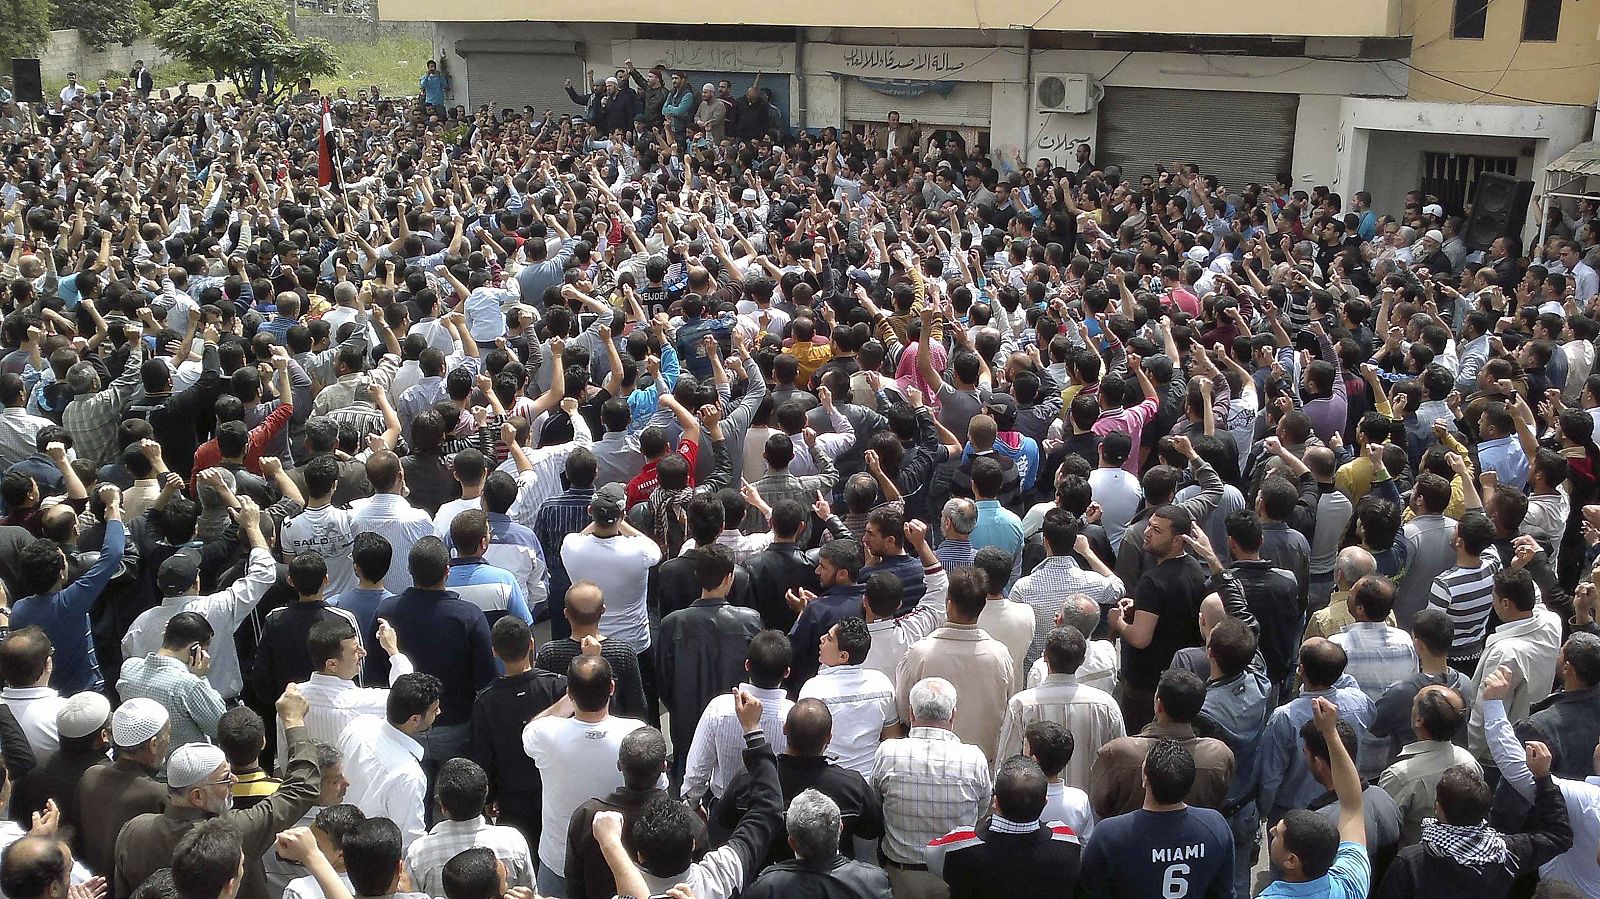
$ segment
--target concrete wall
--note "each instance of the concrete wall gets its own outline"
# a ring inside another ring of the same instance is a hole
[[[1034,78],[1044,73],[1086,73],[1103,86],[1284,93],[1301,95],[1292,165],[1297,181],[1324,183],[1332,180],[1336,166],[1337,104],[1344,96],[1404,96],[1407,71],[1400,63],[1350,62],[1326,59],[1278,58],[1166,53],[1131,53],[1089,50],[1055,50],[1034,52],[1031,67]],[[1074,145],[1097,140],[1098,112],[1075,114],[1032,112],[1030,95],[1027,155],[1030,160],[1044,157],[1060,163],[1070,159]]]
[[[1165,0],[1124,0],[1118,3],[1042,5],[1031,0],[992,0],[986,3],[955,0],[909,3],[862,3],[857,0],[811,0],[805,3],[770,4],[756,10],[745,0],[703,0],[691,10],[694,21],[716,25],[753,23],[817,27],[962,28],[1004,32],[1029,28],[1052,31],[1147,33],[1155,22],[1199,34],[1284,36],[1395,37],[1402,35],[1401,0],[1346,0],[1340,4],[1319,0],[1287,0],[1268,4],[1242,3],[1237,0],[1191,0],[1180,8]],[[486,0],[444,8],[429,0],[378,0],[381,17],[388,20],[436,21],[442,13],[457,21],[510,22],[538,19],[549,21],[636,23],[643,17],[673,18],[667,8],[646,10],[635,0]]]
[[[1032,83],[1045,73],[1085,73],[1102,86],[1283,93],[1299,97],[1291,166],[1297,188],[1325,184],[1347,197],[1359,189],[1371,190],[1378,210],[1396,209],[1419,180],[1422,153],[1432,151],[1519,156],[1524,177],[1536,177],[1550,161],[1594,133],[1592,101],[1581,106],[1414,102],[1405,99],[1412,73],[1401,63],[1339,59],[1353,50],[1349,41],[1308,41],[1308,57],[1290,58],[1084,50],[1021,51],[1016,33],[953,32],[942,42],[928,30],[807,29],[801,45],[724,42],[669,42],[637,39],[634,25],[504,22],[492,24],[440,23],[435,39],[436,53],[460,40],[577,41],[586,66],[604,76],[630,57],[641,70],[657,63],[702,70],[753,72],[790,80],[791,125],[816,128],[842,124],[842,85],[853,76],[965,81],[991,91],[991,151],[1007,158],[1070,160],[1075,144],[1098,140],[1098,110],[1077,114],[1040,113],[1034,109]],[[465,67],[458,56],[452,60],[459,101]],[[893,58],[860,50],[895,50]],[[1206,112],[1225,117],[1226,109]]]
[[[1422,101],[1477,102],[1516,104],[1520,98],[1543,103],[1570,103],[1593,106],[1600,77],[1600,4],[1578,0],[1562,0],[1557,41],[1525,43],[1521,41],[1525,3],[1488,2],[1483,39],[1453,39],[1452,33],[1454,3],[1435,0],[1406,0],[1406,21],[1412,21],[1412,63],[1422,71],[1411,78],[1410,99]]]
[[[113,41],[97,52],[81,40],[76,29],[52,30],[46,45],[40,53],[41,74],[48,93],[52,85],[58,90],[66,84],[66,72],[77,72],[81,81],[92,86],[95,81],[113,72],[121,78],[130,70],[135,59],[143,59],[148,67],[152,68],[166,60],[165,54],[148,38],[137,39],[130,47]]]
[[[1404,192],[1417,186],[1424,151],[1518,156],[1518,176],[1539,181],[1547,164],[1590,136],[1595,122],[1593,109],[1572,107],[1445,103],[1349,98],[1341,100],[1339,126],[1339,167],[1331,183],[1334,190],[1347,197],[1357,190],[1370,190],[1375,210],[1397,209],[1403,204]],[[1535,231],[1539,216],[1530,214],[1524,234],[1525,239]]]

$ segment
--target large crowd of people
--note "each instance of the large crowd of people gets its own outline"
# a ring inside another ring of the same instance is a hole
[[[276,106],[218,91],[170,96],[145,79],[67,89],[38,116],[5,106],[0,345],[0,891],[9,899],[436,899],[825,897],[829,899],[1600,896],[1600,642],[1593,572],[1600,549],[1600,196],[1551,215],[1548,243],[1524,254],[1514,233],[1469,248],[1461,213],[1418,191],[1395,209],[1276,181],[1224,185],[1198,160],[1137,172],[1093,160],[1009,160],[918,122],[788,135],[764,97],[629,64],[558,112],[450,108],[435,64],[411,98],[298,90]]]

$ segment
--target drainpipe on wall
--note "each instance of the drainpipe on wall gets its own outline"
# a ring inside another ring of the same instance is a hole
[[[794,82],[793,99],[794,113],[791,125],[792,130],[797,131],[804,129],[808,123],[808,112],[806,104],[806,79],[803,61],[804,57],[805,35],[805,28],[797,28],[794,49]]]
[[[1032,149],[1029,145],[1033,126],[1034,102],[1032,83],[1032,40],[1033,28],[1024,29],[1023,37],[1024,41],[1023,46],[1025,62],[1025,71],[1023,88],[1026,96],[1023,132],[1023,144],[1019,149],[1020,156],[1025,160],[1031,157]],[[991,145],[991,154],[997,150]]]

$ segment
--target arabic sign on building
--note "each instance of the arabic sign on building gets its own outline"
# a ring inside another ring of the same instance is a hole
[[[893,80],[858,77],[857,81],[874,92],[888,96],[905,97],[917,97],[929,92],[942,96],[948,96],[954,90],[956,83],[952,81],[908,80],[899,79]]]
[[[1020,82],[1024,77],[1025,57],[1021,48],[963,48],[907,47],[819,43],[806,45],[805,66],[807,71],[819,74],[825,73],[891,80],[940,80],[995,82]]]
[[[709,72],[793,73],[793,45],[785,43],[718,42],[688,42],[645,40],[613,41],[611,48],[613,66],[621,67],[627,59],[632,59],[636,67],[642,71],[658,64],[674,69]]]
[[[1080,114],[1036,112],[1032,115],[1033,125],[1029,133],[1029,148],[1027,162],[1031,163],[1040,158],[1046,158],[1058,165],[1065,165],[1072,161],[1077,145],[1087,143],[1093,145],[1098,116],[1095,112]]]

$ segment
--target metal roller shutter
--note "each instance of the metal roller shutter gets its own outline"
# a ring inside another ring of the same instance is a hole
[[[1120,164],[1128,181],[1156,171],[1158,164],[1171,168],[1174,162],[1197,163],[1203,173],[1217,175],[1224,187],[1236,193],[1246,181],[1264,183],[1290,168],[1299,101],[1299,94],[1208,91],[1108,87],[1099,106],[1099,143],[1094,154],[1098,164]]]
[[[472,109],[491,102],[498,102],[501,108],[531,106],[538,115],[548,108],[559,114],[581,114],[582,108],[571,102],[564,89],[564,80],[572,79],[577,90],[582,93],[582,63],[575,54],[553,54],[473,51],[467,55],[468,81],[468,101]]]
[[[954,126],[970,126],[986,128],[990,126],[993,89],[992,84],[980,82],[956,82],[950,93],[943,95],[931,91],[915,97],[890,96],[871,90],[853,77],[846,77],[842,83],[843,116],[846,121],[883,122],[890,111],[898,111],[904,123],[915,121],[924,124]]]

